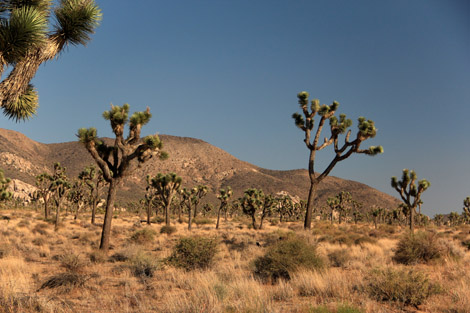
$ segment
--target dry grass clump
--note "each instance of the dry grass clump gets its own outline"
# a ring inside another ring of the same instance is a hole
[[[172,254],[167,260],[168,263],[176,267],[182,268],[188,271],[196,269],[206,269],[210,267],[218,250],[218,243],[216,238],[202,237],[183,237],[185,238],[180,238],[173,250]]]
[[[369,296],[377,301],[394,302],[404,306],[413,306],[417,308],[429,297],[442,292],[441,288],[438,284],[431,282],[428,276],[422,272],[411,269],[395,269],[390,267],[385,269],[378,269],[371,272],[366,278],[365,289]]]
[[[266,282],[269,281],[273,283],[280,279],[289,280],[294,272],[300,268],[311,269],[319,269],[324,267],[324,263],[321,257],[319,257],[316,251],[317,245],[308,243],[303,237],[292,235],[287,238],[279,240],[277,243],[269,247],[265,255],[256,258],[254,262],[254,274],[262,280]]]
[[[408,265],[412,264],[436,262],[446,257],[457,258],[461,257],[461,253],[457,250],[455,246],[441,238],[439,234],[428,232],[419,232],[415,234],[408,233],[403,236],[398,243],[393,260],[399,263]]]
[[[352,276],[346,275],[339,269],[330,269],[319,272],[317,271],[303,270],[295,273],[291,281],[293,287],[297,292],[299,296],[306,297],[316,297],[321,302],[331,299],[340,300],[350,300],[352,297],[353,290],[356,284],[361,281],[361,275],[357,272],[354,277],[356,279],[352,281]]]
[[[308,312],[310,313],[364,313],[364,311],[354,306],[347,304],[341,304],[334,308],[328,308],[330,307],[324,305],[313,308]]]
[[[348,263],[352,261],[352,257],[348,249],[341,248],[341,249],[334,250],[328,253],[328,257],[330,265],[334,267],[345,267],[349,264]]]

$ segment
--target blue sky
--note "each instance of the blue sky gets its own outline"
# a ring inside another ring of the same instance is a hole
[[[302,132],[295,127],[291,115],[298,110],[296,93],[305,90],[323,103],[340,102],[338,113],[344,113],[355,122],[359,115],[374,120],[378,129],[377,137],[367,141],[365,145],[384,145],[385,154],[374,157],[356,155],[337,165],[331,175],[362,182],[397,197],[390,185],[390,176],[400,176],[403,168],[415,169],[419,178],[428,178],[431,188],[423,194],[424,213],[431,215],[453,211],[462,212],[462,200],[470,194],[469,131],[470,95],[470,2],[466,0],[314,1],[243,0],[107,1],[97,1],[103,12],[103,21],[87,47],[71,47],[56,60],[41,66],[33,82],[41,95],[38,115],[28,122],[16,124],[0,116],[2,127],[19,131],[39,142],[50,143],[76,140],[75,134],[80,127],[96,127],[100,136],[111,136],[110,126],[100,116],[111,104],[129,103],[132,110],[142,110],[149,106],[154,117],[143,132],[200,138],[246,161],[270,169],[307,168],[308,151],[304,145]],[[332,157],[332,150],[325,149],[318,154],[317,170],[322,170]]]

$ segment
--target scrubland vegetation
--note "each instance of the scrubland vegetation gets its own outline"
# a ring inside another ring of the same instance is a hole
[[[190,231],[185,223],[172,223],[173,231],[161,231],[165,226],[164,219],[149,225],[134,213],[123,212],[114,214],[111,245],[108,254],[98,249],[103,214],[96,215],[97,225],[91,225],[88,211],[75,219],[73,214],[64,215],[56,229],[54,220],[44,220],[44,214],[30,209],[3,209],[0,214],[9,218],[0,221],[0,312],[7,312],[463,312],[470,312],[470,252],[464,243],[470,241],[470,226],[420,226],[413,236],[405,226],[379,224],[376,230],[373,223],[333,224],[327,221],[316,221],[312,230],[304,230],[301,221],[279,223],[277,218],[268,218],[263,229],[254,231],[250,216],[237,216],[226,221],[216,230],[216,216],[206,217],[204,224],[198,224]]]

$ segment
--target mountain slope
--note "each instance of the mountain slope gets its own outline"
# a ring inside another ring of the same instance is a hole
[[[159,172],[175,172],[183,178],[183,185],[189,187],[199,184],[208,185],[212,192],[207,201],[216,202],[215,194],[222,186],[231,186],[234,190],[235,197],[241,196],[244,190],[248,188],[261,188],[267,193],[276,193],[283,191],[303,199],[307,197],[309,183],[307,170],[298,170],[280,171],[264,169],[238,159],[223,150],[198,139],[165,135],[161,135],[164,145],[164,150],[170,154],[170,158],[165,161],[151,159],[136,171],[121,188],[118,199],[123,202],[138,200],[144,194],[146,174],[155,175]],[[51,171],[54,162],[59,162],[67,168],[68,177],[76,177],[81,170],[86,166],[95,162],[79,142],[71,142],[51,144],[38,143],[15,131],[0,129],[0,168],[4,169],[6,176],[15,179],[34,185],[34,177],[42,172]],[[351,192],[353,198],[363,203],[366,209],[374,205],[390,208],[396,207],[400,203],[397,199],[368,186],[355,181],[345,180],[335,177],[327,177],[319,186],[316,204],[320,207],[326,205],[326,199],[338,193],[343,190]]]

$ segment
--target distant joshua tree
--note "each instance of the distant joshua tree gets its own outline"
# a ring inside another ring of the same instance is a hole
[[[194,191],[193,194],[192,201],[194,205],[194,219],[197,215],[197,209],[201,199],[206,196],[208,191],[208,187],[204,185],[199,185],[193,188]]]
[[[470,197],[466,197],[466,198],[463,202],[464,206],[462,215],[465,222],[465,223],[470,224]]]
[[[339,215],[339,218],[338,223],[340,224],[342,223],[342,219],[347,216],[350,211],[350,207],[353,200],[351,195],[349,192],[341,191],[337,196],[328,198],[327,202],[331,209],[333,214],[334,211],[338,211]]]
[[[6,178],[4,175],[3,169],[2,171],[0,168],[0,201],[5,201],[11,199],[12,195],[13,194],[9,191],[7,189],[11,181],[10,178]]]
[[[271,195],[265,195],[263,191],[257,189],[252,188],[245,190],[243,198],[239,199],[244,213],[252,218],[252,225],[254,230],[262,229],[264,220],[266,216],[270,215],[272,211],[275,207],[277,203],[276,199]],[[259,227],[256,223],[256,217],[261,210],[260,222]]]
[[[162,159],[168,158],[168,154],[161,150],[163,145],[158,136],[159,135],[150,135],[141,139],[141,127],[149,122],[151,116],[148,106],[146,111],[133,113],[128,119],[129,109],[129,105],[125,104],[122,106],[115,106],[111,105],[111,110],[103,112],[103,117],[110,122],[112,130],[116,137],[113,144],[109,145],[98,139],[96,128],[83,128],[79,129],[78,134],[79,139],[84,145],[102,171],[104,180],[109,183],[108,195],[100,245],[100,249],[106,251],[109,249],[109,243],[111,231],[111,225],[116,194],[118,186],[124,181],[124,178],[134,171],[137,165],[145,162],[157,154]],[[129,133],[126,139],[124,137],[124,127],[129,123]]]
[[[88,189],[88,193],[89,203],[91,206],[91,223],[95,224],[96,211],[97,205],[101,198],[101,193],[104,187],[108,183],[104,179],[102,170],[96,168],[94,165],[86,166],[82,172],[80,172],[78,178],[86,185]]]
[[[218,210],[217,217],[216,229],[219,229],[220,216],[221,212],[225,210],[225,212],[227,211],[227,207],[231,197],[233,194],[233,192],[230,186],[229,186],[224,189],[220,189],[219,193],[217,197],[220,201],[220,205]]]
[[[8,76],[0,84],[0,105],[5,115],[18,121],[27,119],[34,114],[38,106],[38,96],[33,86],[30,82],[41,64],[55,58],[70,45],[85,45],[90,40],[90,36],[101,20],[101,11],[93,0],[61,0],[56,8],[50,7],[53,1],[49,0],[20,1],[16,0],[5,0],[0,2],[0,77],[5,69],[11,65],[12,69]],[[53,18],[56,23],[49,28],[49,20]]]
[[[410,230],[413,234],[414,230],[414,215],[416,212],[416,208],[420,201],[421,196],[424,191],[429,188],[430,184],[426,179],[419,180],[416,186],[417,175],[413,170],[403,169],[402,179],[399,182],[396,177],[391,177],[391,186],[399,193],[402,200],[408,209],[409,211],[409,218]]]
[[[58,162],[54,164],[54,172],[52,176],[50,176],[51,182],[51,186],[52,198],[54,199],[56,206],[55,229],[59,228],[60,216],[60,209],[63,201],[66,197],[68,190],[72,187],[66,175],[66,168],[61,166]]]
[[[374,138],[377,131],[373,121],[367,120],[363,117],[358,118],[358,131],[355,139],[351,141],[351,130],[346,131],[352,124],[351,120],[346,118],[346,115],[340,113],[339,120],[335,115],[339,103],[335,101],[330,105],[320,105],[319,99],[312,100],[309,107],[309,93],[304,91],[297,95],[303,115],[295,112],[292,116],[295,121],[296,126],[302,130],[305,134],[304,142],[310,151],[308,171],[309,170],[310,187],[307,204],[304,226],[305,230],[311,228],[313,205],[317,188],[321,181],[328,176],[337,163],[346,159],[354,153],[365,154],[373,156],[384,152],[382,146],[372,146],[367,149],[360,149],[362,142],[370,138]],[[330,145],[333,145],[335,154],[333,159],[321,174],[316,173],[314,168],[316,153]],[[327,120],[329,120],[330,128],[330,138],[325,138],[322,144],[320,141],[321,133]],[[320,117],[317,129],[312,138],[312,131],[314,127],[314,120],[316,114]],[[339,135],[346,133],[345,139],[342,145],[339,144]]]
[[[170,210],[173,199],[180,187],[182,182],[182,178],[178,176],[174,173],[170,173],[165,175],[159,172],[155,177],[151,178],[151,186],[155,189],[158,198],[159,197],[164,204],[165,216],[165,222],[166,226],[170,226]]]

